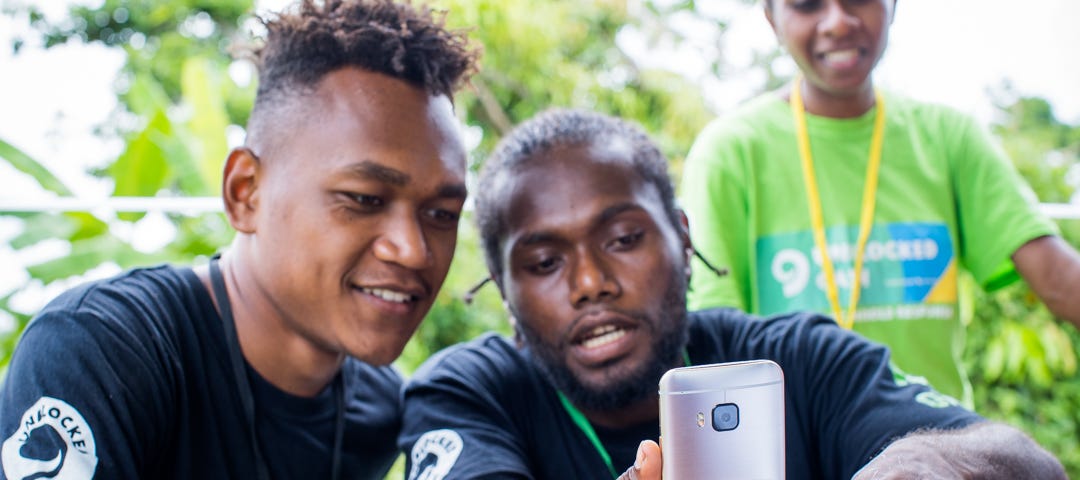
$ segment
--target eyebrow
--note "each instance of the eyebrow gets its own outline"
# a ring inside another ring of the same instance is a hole
[[[361,162],[349,165],[346,169],[349,173],[378,181],[400,187],[410,183],[411,177],[407,174],[400,171],[377,163],[370,160],[363,160]]]
[[[411,180],[411,176],[405,173],[393,168],[385,166],[370,160],[365,160],[348,166],[346,169],[351,174],[371,179],[398,187],[402,187],[408,184]],[[437,196],[444,198],[457,198],[464,199],[467,195],[467,187],[462,183],[449,183],[440,186],[438,190]]]
[[[445,184],[439,187],[437,196],[443,198],[465,199],[467,196],[467,188],[464,184],[458,183],[456,184]]]
[[[629,210],[643,210],[641,206],[636,203],[630,202],[617,204],[604,209],[598,217],[598,224],[604,224],[620,214]]]
[[[625,202],[608,207],[603,210],[597,218],[596,225],[602,225],[622,213],[631,210],[642,210],[641,206],[632,202]],[[542,243],[557,241],[561,238],[557,235],[546,231],[531,233],[525,236],[516,244],[526,246]]]

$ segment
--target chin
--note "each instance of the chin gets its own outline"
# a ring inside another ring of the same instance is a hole
[[[386,340],[377,340],[373,343],[379,347],[373,350],[366,345],[350,349],[348,347],[345,353],[370,365],[377,366],[384,366],[393,363],[401,354],[405,346],[405,342]]]

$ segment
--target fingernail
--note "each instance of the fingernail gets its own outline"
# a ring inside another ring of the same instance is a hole
[[[645,450],[643,447],[643,441],[641,445],[640,443],[637,451],[637,455],[635,460],[634,467],[637,470],[641,470],[644,465],[646,460],[645,455]]]

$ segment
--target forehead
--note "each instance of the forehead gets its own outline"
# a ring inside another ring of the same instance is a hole
[[[330,169],[340,168],[360,161],[375,162],[396,170],[421,174],[433,168],[465,178],[465,154],[452,104],[446,96],[430,94],[423,89],[389,76],[354,68],[345,68],[328,73],[320,82],[315,91],[299,100],[306,103],[289,123],[291,127],[280,133],[289,139],[279,142],[289,158],[301,159],[302,168],[309,169],[324,166]]]
[[[519,166],[504,173],[504,181],[498,186],[507,200],[504,212],[510,237],[528,232],[565,230],[573,232],[580,232],[606,220],[603,216],[614,207],[629,207],[647,212],[658,219],[663,217],[664,208],[656,187],[640,175],[632,163],[632,149],[624,142],[617,142],[557,147],[535,155]]]

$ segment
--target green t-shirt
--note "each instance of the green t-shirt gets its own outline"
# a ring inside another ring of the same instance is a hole
[[[896,364],[908,373],[925,377],[938,391],[969,400],[971,395],[959,361],[964,332],[959,319],[960,277],[969,273],[984,288],[996,288],[1019,278],[1009,257],[1028,240],[1056,232],[1054,224],[1037,212],[1035,196],[1000,149],[971,118],[948,108],[885,94],[886,124],[873,227],[866,247],[855,330],[890,347]],[[696,267],[688,303],[691,309],[728,305],[763,315],[804,309],[832,314],[812,229],[790,106],[773,93],[751,100],[732,115],[712,122],[698,137],[686,160],[680,198],[690,220],[691,237],[698,250],[715,265],[729,269],[729,275],[720,278]],[[834,265],[842,310],[847,314],[865,177],[876,108],[857,118],[839,119],[806,115],[830,258]]]

